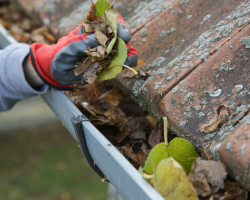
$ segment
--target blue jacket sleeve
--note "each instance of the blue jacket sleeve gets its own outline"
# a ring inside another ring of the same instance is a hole
[[[10,45],[0,52],[0,112],[5,111],[10,109],[20,100],[32,97],[38,95],[46,93],[48,89],[48,85],[43,85],[35,89],[30,86],[27,82],[24,75],[23,69],[23,65],[24,59],[29,55],[30,46],[26,44],[19,43]]]

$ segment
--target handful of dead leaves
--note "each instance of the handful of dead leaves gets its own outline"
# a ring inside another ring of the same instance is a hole
[[[102,81],[114,78],[122,71],[122,67],[126,59],[127,55],[126,46],[123,40],[117,36],[118,28],[117,20],[117,16],[118,12],[115,10],[113,8],[107,0],[99,0],[95,3],[92,2],[90,11],[88,13],[83,25],[85,33],[91,34],[95,34],[96,38],[101,45],[94,48],[89,48],[85,51],[86,55],[83,58],[81,62],[77,64],[74,72],[76,76],[82,75],[82,80],[92,84],[96,79]]]

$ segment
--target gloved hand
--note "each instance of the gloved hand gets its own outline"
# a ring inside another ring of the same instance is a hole
[[[95,39],[95,34],[89,35],[83,32],[83,27],[79,26],[65,37],[62,37],[56,44],[52,46],[40,43],[35,43],[31,45],[30,54],[29,59],[40,78],[44,81],[43,82],[52,87],[57,89],[64,90],[72,89],[75,83],[81,81],[82,77],[80,75],[75,77],[75,74],[70,72],[75,69],[75,64],[80,61],[84,55],[87,55],[84,51],[88,49],[88,47],[93,48],[101,44]],[[122,18],[118,13],[118,37],[124,40],[128,49],[128,57],[131,53],[129,52],[137,52],[137,50],[130,46],[131,41],[130,30],[126,27]],[[135,64],[135,62],[131,62],[126,65]],[[124,62],[126,62],[131,59],[128,59]],[[137,65],[137,58],[136,63]]]

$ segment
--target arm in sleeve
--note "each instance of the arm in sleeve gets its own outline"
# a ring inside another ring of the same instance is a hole
[[[35,89],[30,86],[26,80],[23,70],[23,63],[25,59],[29,54],[30,46],[26,44],[19,43],[10,45],[0,52],[0,112],[5,111],[10,109],[20,100],[32,97],[38,95],[46,93],[48,89],[48,85],[42,85]]]

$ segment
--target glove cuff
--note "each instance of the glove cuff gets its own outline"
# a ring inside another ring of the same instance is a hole
[[[52,59],[53,58],[50,58],[52,54],[51,49],[47,49],[51,46],[39,43],[35,43],[31,45],[29,57],[30,62],[34,68],[36,72],[43,82],[49,86],[56,89],[61,90],[72,90],[74,86],[75,85],[71,85],[67,86],[59,84],[58,81],[55,80],[51,74],[50,67]],[[39,59],[37,55],[40,54],[41,54],[42,58]],[[42,68],[40,63],[42,63]]]

